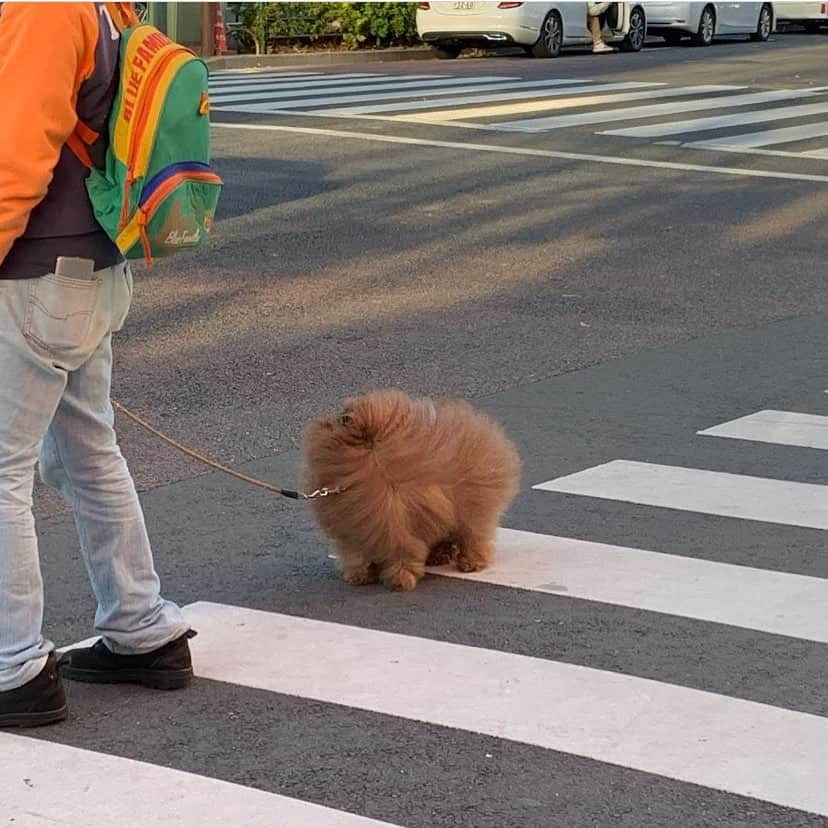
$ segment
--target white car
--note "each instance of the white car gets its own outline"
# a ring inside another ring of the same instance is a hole
[[[485,48],[521,46],[530,55],[537,57],[556,57],[564,46],[593,44],[588,28],[587,2],[502,2],[463,0],[441,0],[437,2],[420,2],[417,14],[417,31],[422,40],[431,45],[439,58],[456,58],[464,47],[481,47]],[[604,18],[603,38],[610,43],[617,42],[622,50],[637,51],[643,46],[647,33],[647,19],[641,2],[610,3]]]
[[[744,2],[738,3],[716,2],[644,2],[650,34],[661,36],[670,44],[677,44],[682,38],[690,37],[693,42],[702,46],[709,46],[717,36],[746,35],[757,41],[766,41],[776,26],[774,6],[768,2]]]
[[[828,2],[782,2],[778,10],[778,18],[780,23],[794,23],[802,25],[807,32],[816,33],[823,27],[828,27]]]

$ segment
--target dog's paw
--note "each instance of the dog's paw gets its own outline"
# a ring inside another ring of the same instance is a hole
[[[411,572],[406,570],[402,570],[389,582],[389,586],[395,590],[400,591],[411,591],[417,586],[418,578]]]
[[[372,564],[365,567],[349,570],[343,574],[344,579],[347,583],[357,586],[374,584],[378,582],[379,578],[377,568]]]
[[[382,575],[383,582],[387,587],[396,591],[411,591],[416,587],[420,577],[417,573],[403,566],[397,564],[387,568]]]
[[[457,569],[461,572],[468,573],[478,571],[485,569],[488,563],[486,559],[476,556],[468,555],[462,551],[457,557],[455,564]]]

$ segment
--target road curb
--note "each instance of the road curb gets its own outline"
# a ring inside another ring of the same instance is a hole
[[[367,63],[376,63],[431,59],[435,59],[431,50],[427,47],[411,47],[368,51],[332,51],[292,54],[242,55],[228,55],[204,58],[206,63],[211,71],[239,69],[280,68],[295,66],[320,66]]]

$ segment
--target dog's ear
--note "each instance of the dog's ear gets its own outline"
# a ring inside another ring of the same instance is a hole
[[[372,445],[379,434],[387,417],[385,401],[377,395],[370,394],[360,397],[346,400],[339,416],[339,425],[351,439],[367,445]]]
[[[346,400],[339,416],[339,425],[351,438],[367,445],[371,445],[390,431],[394,431],[405,418],[410,410],[410,399],[397,389],[370,393],[363,396]]]
[[[344,401],[338,417],[339,425],[343,428],[350,431],[355,426],[359,424],[360,416],[360,400],[357,398],[349,398]]]
[[[342,409],[338,417],[338,423],[341,429],[351,440],[355,440],[361,442],[371,442],[372,436],[369,432],[369,423],[366,419],[358,400],[349,399],[345,401]]]

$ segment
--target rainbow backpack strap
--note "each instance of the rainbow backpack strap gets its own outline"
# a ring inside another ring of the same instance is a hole
[[[109,123],[109,145],[104,169],[92,169],[86,185],[98,221],[128,259],[145,258],[149,264],[153,259],[197,247],[208,235],[223,182],[210,166],[210,134],[207,66],[198,57],[151,25],[141,24],[123,29],[120,48],[120,81]]]

